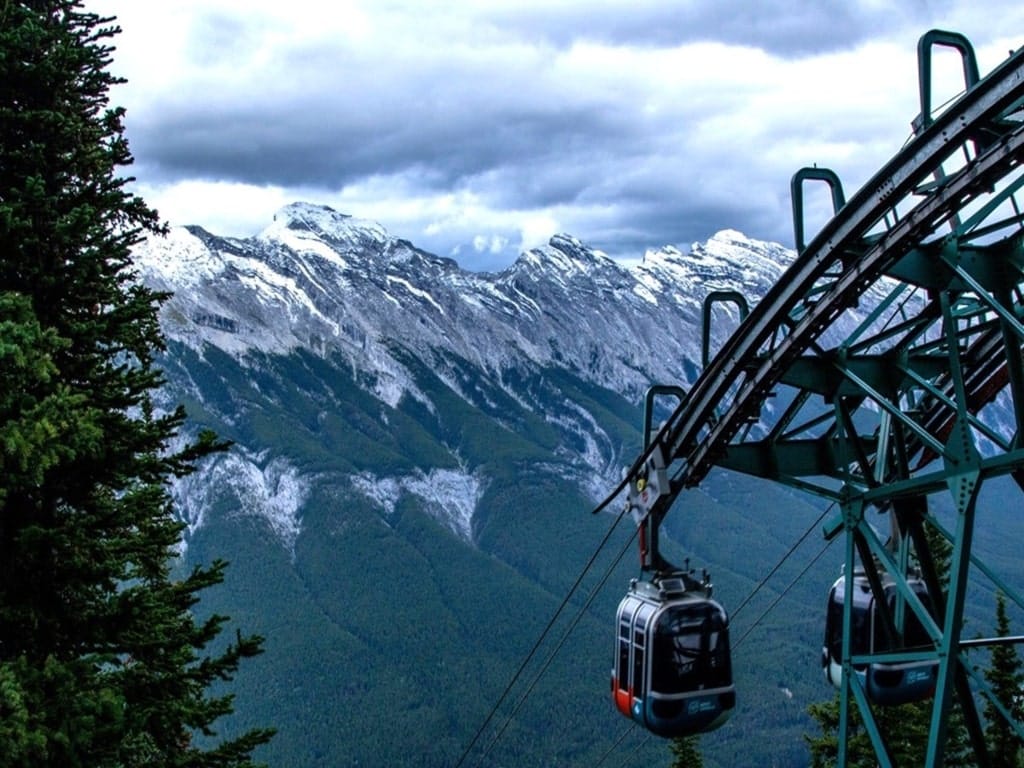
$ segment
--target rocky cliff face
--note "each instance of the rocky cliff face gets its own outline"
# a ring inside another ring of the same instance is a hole
[[[460,269],[454,261],[423,252],[408,242],[390,237],[379,225],[345,216],[326,208],[296,203],[281,210],[263,233],[245,240],[218,238],[197,227],[174,229],[168,237],[150,240],[137,251],[138,267],[147,283],[176,292],[164,315],[166,334],[198,349],[205,342],[240,358],[251,350],[282,354],[301,347],[321,356],[337,353],[378,380],[376,394],[393,406],[407,391],[399,362],[383,346],[393,340],[431,364],[453,354],[496,376],[518,366],[555,364],[583,373],[587,379],[633,397],[653,380],[684,377],[684,365],[699,359],[698,329],[702,299],[710,290],[737,289],[755,299],[779,277],[793,253],[777,245],[749,240],[734,231],[724,231],[685,254],[672,247],[648,252],[637,265],[622,265],[568,235],[555,235],[547,246],[524,253],[511,267],[501,273],[472,273]]]

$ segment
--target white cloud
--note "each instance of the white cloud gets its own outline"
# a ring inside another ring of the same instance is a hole
[[[185,180],[166,184],[142,182],[136,185],[136,191],[153,207],[157,209],[163,220],[173,225],[199,224],[209,231],[225,236],[245,237],[253,235],[264,229],[271,220],[274,212],[293,200],[292,196],[281,187],[271,186],[265,187],[226,181]]]
[[[521,224],[521,247],[526,250],[546,244],[554,234],[559,233],[559,224],[554,218],[546,214],[541,213],[526,217]]]
[[[473,240],[473,247],[478,253],[501,254],[508,245],[508,239],[498,235],[477,235]]]

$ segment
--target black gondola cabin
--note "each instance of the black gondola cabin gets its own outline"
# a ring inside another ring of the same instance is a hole
[[[657,735],[665,737],[685,736],[712,730],[722,725],[730,716],[736,701],[732,675],[727,616],[721,605],[700,591],[688,591],[683,576],[659,578],[652,582],[634,581],[618,609],[615,665],[612,674],[612,695],[618,710]]]
[[[878,604],[862,567],[854,570],[851,624],[851,657],[911,649],[932,647],[932,641],[914,612],[906,608],[903,636],[894,644],[886,635]],[[895,705],[927,699],[935,693],[938,667],[937,660],[910,659],[900,662],[878,662],[854,664],[853,668],[869,700],[880,705]],[[846,599],[846,578],[842,575],[830,589],[827,604],[825,639],[822,654],[823,673],[828,681],[838,688],[842,681],[843,605]],[[934,612],[926,586],[920,578],[910,576],[906,582],[932,616]],[[891,578],[884,574],[882,585],[889,613],[893,616],[898,590]]]

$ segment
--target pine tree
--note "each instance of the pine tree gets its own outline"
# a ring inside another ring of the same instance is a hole
[[[1022,720],[1022,691],[1024,687],[1024,675],[1016,648],[1012,645],[994,645],[991,651],[990,665],[984,674],[995,696],[1005,709],[1018,721]],[[987,722],[986,737],[990,751],[991,763],[994,768],[1018,768],[1021,764],[1022,753],[1021,742],[997,708],[990,702],[986,702],[984,713]],[[1005,598],[1001,592],[996,595],[996,632],[998,637],[1007,637],[1011,633],[1006,609]]]
[[[673,758],[670,768],[703,768],[703,758],[699,748],[699,736],[690,736],[671,739],[670,748]]]
[[[805,734],[804,738],[809,747],[811,759],[809,765],[813,768],[832,768],[837,765],[838,755],[838,738],[840,715],[839,693],[835,693],[830,700],[811,704],[808,708],[808,714],[818,724],[822,735],[814,737]],[[850,713],[850,718],[847,742],[847,767],[852,768],[866,768],[878,764],[869,738],[854,708]]]
[[[243,659],[260,653],[262,638],[239,635],[213,653],[206,650],[224,629],[225,616],[198,621],[192,612],[202,590],[223,580],[221,561],[176,580],[171,571],[183,527],[173,518],[168,483],[194,469],[196,460],[225,446],[207,432],[180,448],[184,412],[159,413],[153,399],[162,379],[153,359],[163,348],[156,315],[163,297],[138,284],[131,269],[130,249],[147,233],[162,230],[156,213],[126,188],[131,179],[118,174],[132,160],[123,133],[123,110],[108,107],[109,88],[120,81],[109,73],[113,21],[84,11],[80,0],[0,0],[0,762],[7,766],[252,766],[251,752],[273,734],[260,728],[213,747],[215,721],[233,709],[231,695],[209,695],[212,682],[230,680]]]
[[[872,712],[876,725],[886,740],[894,765],[921,765],[925,763],[930,716],[930,702],[916,702],[893,707],[875,707]],[[807,712],[819,725],[822,735],[814,737],[804,735],[810,750],[812,768],[830,768],[838,764],[839,696],[837,692],[831,700],[810,705]],[[878,764],[876,753],[856,707],[851,707],[847,747],[847,760],[845,764],[848,768],[872,768]],[[948,765],[963,765],[959,753]]]

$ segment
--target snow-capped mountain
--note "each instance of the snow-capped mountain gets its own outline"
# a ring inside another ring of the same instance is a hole
[[[163,315],[166,335],[199,349],[207,343],[241,359],[250,350],[281,354],[302,347],[322,356],[339,354],[375,379],[375,394],[392,407],[404,396],[420,397],[401,362],[387,348],[395,340],[446,374],[446,381],[459,388],[445,361],[453,355],[470,362],[500,382],[508,370],[525,365],[556,365],[577,371],[588,380],[634,398],[652,382],[690,378],[685,365],[700,360],[699,324],[703,297],[712,290],[735,289],[756,298],[778,278],[793,254],[779,245],[750,240],[735,231],[724,231],[685,254],[671,246],[647,253],[639,264],[626,266],[566,235],[555,235],[547,246],[528,251],[501,273],[474,273],[460,269],[454,261],[421,251],[407,241],[390,237],[380,225],[307,204],[293,204],[280,211],[263,233],[248,239],[218,238],[197,227],[173,229],[168,237],[151,239],[136,251],[137,266],[148,284],[176,292]]]
[[[493,389],[583,443],[581,452],[560,451],[578,482],[596,498],[616,479],[617,465],[628,461],[594,415],[568,397],[532,398],[521,388],[524,377],[559,368],[637,404],[650,383],[690,383],[700,362],[701,303],[710,290],[735,289],[753,297],[761,295],[792,259],[792,252],[778,245],[751,240],[734,231],[723,231],[686,254],[673,247],[647,252],[637,265],[623,265],[567,235],[555,235],[547,246],[528,251],[501,273],[474,273],[389,235],[379,224],[342,215],[326,207],[299,203],[282,208],[262,233],[247,239],[219,238],[197,227],[175,228],[165,237],[148,239],[135,253],[136,265],[145,283],[174,293],[161,314],[165,335],[202,355],[207,348],[222,350],[244,367],[268,356],[287,356],[300,350],[343,366],[388,410],[409,398],[435,414],[439,404],[420,387],[409,360],[426,367],[472,407],[494,407]],[[301,499],[308,482],[287,464],[291,457],[268,455],[266,445],[245,445],[231,458],[248,469],[230,473],[249,499],[276,499],[276,504],[257,503],[287,543],[299,523],[294,499]],[[452,449],[452,469],[422,468],[413,476],[376,478],[374,466],[360,467],[350,480],[358,490],[373,483],[430,497],[458,497],[457,512],[439,512],[455,532],[472,539],[472,519],[485,477]],[[713,328],[713,350],[735,326],[736,318],[725,318]],[[296,491],[282,496],[266,478],[290,477]],[[194,496],[186,505],[193,528],[206,517]],[[202,402],[204,393],[192,383],[190,395]],[[228,411],[219,415],[230,423],[239,415]]]
[[[652,383],[691,384],[700,370],[702,301],[711,291],[738,290],[755,303],[794,258],[790,250],[725,230],[685,252],[668,246],[625,265],[563,233],[498,273],[474,273],[389,235],[380,225],[300,202],[283,208],[254,238],[221,238],[198,227],[176,228],[137,247],[134,265],[145,284],[174,293],[160,312],[168,347],[164,360],[167,406],[185,403],[192,428],[209,427],[235,444],[173,487],[177,510],[187,525],[185,558],[226,557],[237,582],[213,607],[248,619],[270,638],[261,679],[242,683],[238,710],[267,707],[281,764],[400,764],[407,754],[421,754],[423,765],[451,765],[505,681],[504,676],[605,531],[609,521],[588,514],[639,452],[642,395]],[[571,764],[591,764],[606,747],[587,736],[610,712],[599,694],[578,694],[580,676],[605,678],[606,627],[587,617],[575,658],[602,671],[569,672],[544,705],[574,712],[590,725],[568,734],[551,734],[548,714],[522,726],[523,753],[490,764],[547,764],[552,750],[569,750]],[[714,528],[710,550],[737,582],[753,581],[802,524],[800,509],[788,498],[782,521],[759,534],[757,552],[734,559],[728,524]],[[711,350],[718,349],[739,322],[735,306],[722,304],[711,327]],[[316,684],[317,715],[308,712],[310,697],[295,678],[346,682],[340,687]],[[710,495],[702,502],[735,517],[743,511]],[[800,690],[780,655],[775,680]],[[379,734],[383,710],[397,738],[383,747]],[[320,743],[317,760],[305,752],[312,739]],[[693,553],[708,562],[707,543]],[[412,635],[391,627],[421,627]],[[420,703],[396,709],[395,700]]]

